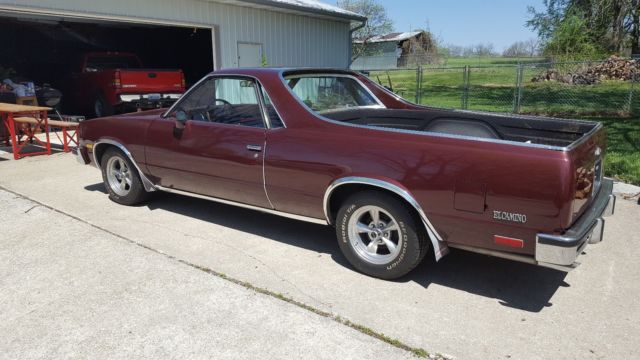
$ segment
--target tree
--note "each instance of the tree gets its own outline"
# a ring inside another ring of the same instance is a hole
[[[504,50],[502,55],[505,57],[518,57],[527,56],[528,53],[525,42],[521,41],[517,41]]]
[[[495,55],[495,47],[493,43],[480,43],[473,46],[473,55],[480,56],[484,56],[486,57]]]
[[[578,15],[570,15],[561,22],[554,31],[552,36],[545,45],[544,52],[547,55],[556,57],[562,60],[571,59],[587,59],[596,57],[603,52],[592,40],[590,34],[590,30],[585,19]]]
[[[538,55],[538,41],[533,38],[523,41],[519,41],[515,42],[503,51],[503,57],[532,57]]]
[[[570,0],[544,0],[543,3],[546,9],[542,12],[538,12],[534,7],[529,6],[527,11],[531,14],[532,18],[526,22],[526,26],[536,30],[541,41],[546,41],[552,37],[555,30],[562,20],[564,19]]]
[[[385,7],[373,0],[340,0],[336,3],[339,7],[366,17],[368,22],[362,27],[354,32],[354,39],[362,41],[353,45],[352,60],[367,54],[367,51],[370,51],[368,42],[372,37],[386,34],[392,32],[394,28],[392,20],[388,16]]]
[[[534,38],[531,38],[525,41],[525,47],[528,53],[528,56],[531,57],[537,56],[539,53],[539,49],[540,45],[538,40]]]
[[[492,56],[496,54],[495,47],[493,43],[479,43],[472,45],[467,46],[463,46],[452,44],[447,44],[443,46],[442,54],[445,54],[451,57],[461,57],[484,56]]]
[[[550,53],[549,45],[553,45],[554,49],[566,55],[568,50],[574,51],[582,49],[588,52],[594,49],[611,53],[621,53],[629,50],[633,53],[640,51],[640,0],[544,0],[545,9],[541,12],[536,11],[533,7],[529,7],[529,11],[532,17],[527,23],[529,27],[537,31],[546,53]],[[571,34],[570,29],[576,29],[578,25],[584,32],[572,32],[579,38],[567,40],[566,36]],[[563,44],[570,46],[567,48],[557,48]],[[553,39],[559,36],[563,39]],[[580,57],[584,54],[575,54]]]
[[[630,23],[631,31],[630,39],[631,45],[631,54],[640,54],[640,0],[633,0],[631,6],[631,11],[630,9],[631,17],[631,25]]]

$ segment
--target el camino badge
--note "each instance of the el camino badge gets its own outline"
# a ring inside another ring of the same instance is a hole
[[[523,214],[511,213],[503,211],[499,211],[495,210],[493,212],[493,218],[497,220],[508,221],[512,222],[523,223],[523,224],[527,222],[527,216]]]

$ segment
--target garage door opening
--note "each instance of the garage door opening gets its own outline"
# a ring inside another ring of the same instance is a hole
[[[73,104],[69,95],[71,83],[80,70],[83,55],[92,52],[108,52],[131,53],[139,57],[144,68],[153,69],[179,69],[183,71],[187,87],[195,82],[207,73],[213,70],[213,49],[212,32],[211,28],[185,27],[105,21],[85,19],[0,12],[0,42],[3,48],[0,54],[0,81],[7,77],[11,77],[20,81],[30,81],[38,85],[48,84],[62,92],[61,110],[68,113],[78,112],[78,107]]]

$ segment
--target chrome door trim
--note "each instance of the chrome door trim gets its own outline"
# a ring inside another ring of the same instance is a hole
[[[263,187],[265,195],[271,208],[271,209],[275,209],[275,207],[269,197],[266,184],[266,166],[267,146],[267,142],[265,138],[264,145],[264,150],[262,158],[262,169]]]
[[[137,171],[140,177],[144,187],[146,191],[151,192],[156,191],[156,186],[147,178],[138,165],[131,154],[125,146],[118,142],[113,140],[107,139],[100,139],[93,144],[92,155],[94,161],[94,165],[100,170],[100,164],[96,156],[96,150],[102,145],[107,144],[115,146],[123,152],[133,164]]]
[[[449,250],[446,244],[436,230],[428,218],[426,214],[415,198],[406,190],[388,182],[376,179],[363,177],[346,177],[335,180],[325,191],[323,202],[323,208],[327,224],[332,224],[329,207],[331,195],[335,190],[341,186],[348,184],[362,184],[384,189],[392,192],[400,196],[412,206],[418,213],[428,234],[433,247],[436,260],[437,261],[447,254]]]
[[[328,225],[325,220],[299,215],[279,211],[255,206],[251,205],[218,198],[199,194],[160,186],[156,184],[156,188],[161,191],[202,199],[243,208],[262,212],[292,219],[323,225]]]

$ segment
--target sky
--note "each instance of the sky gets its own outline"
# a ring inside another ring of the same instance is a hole
[[[427,28],[445,43],[465,46],[480,43],[493,43],[496,50],[500,51],[517,41],[526,40],[530,38],[536,38],[536,34],[524,25],[530,17],[527,11],[527,6],[533,6],[539,11],[543,9],[543,0],[537,0],[445,0],[441,1],[431,0],[375,0],[386,8],[389,16],[393,20],[396,30],[401,32],[414,30],[418,28]],[[331,1],[334,5],[337,1]]]

